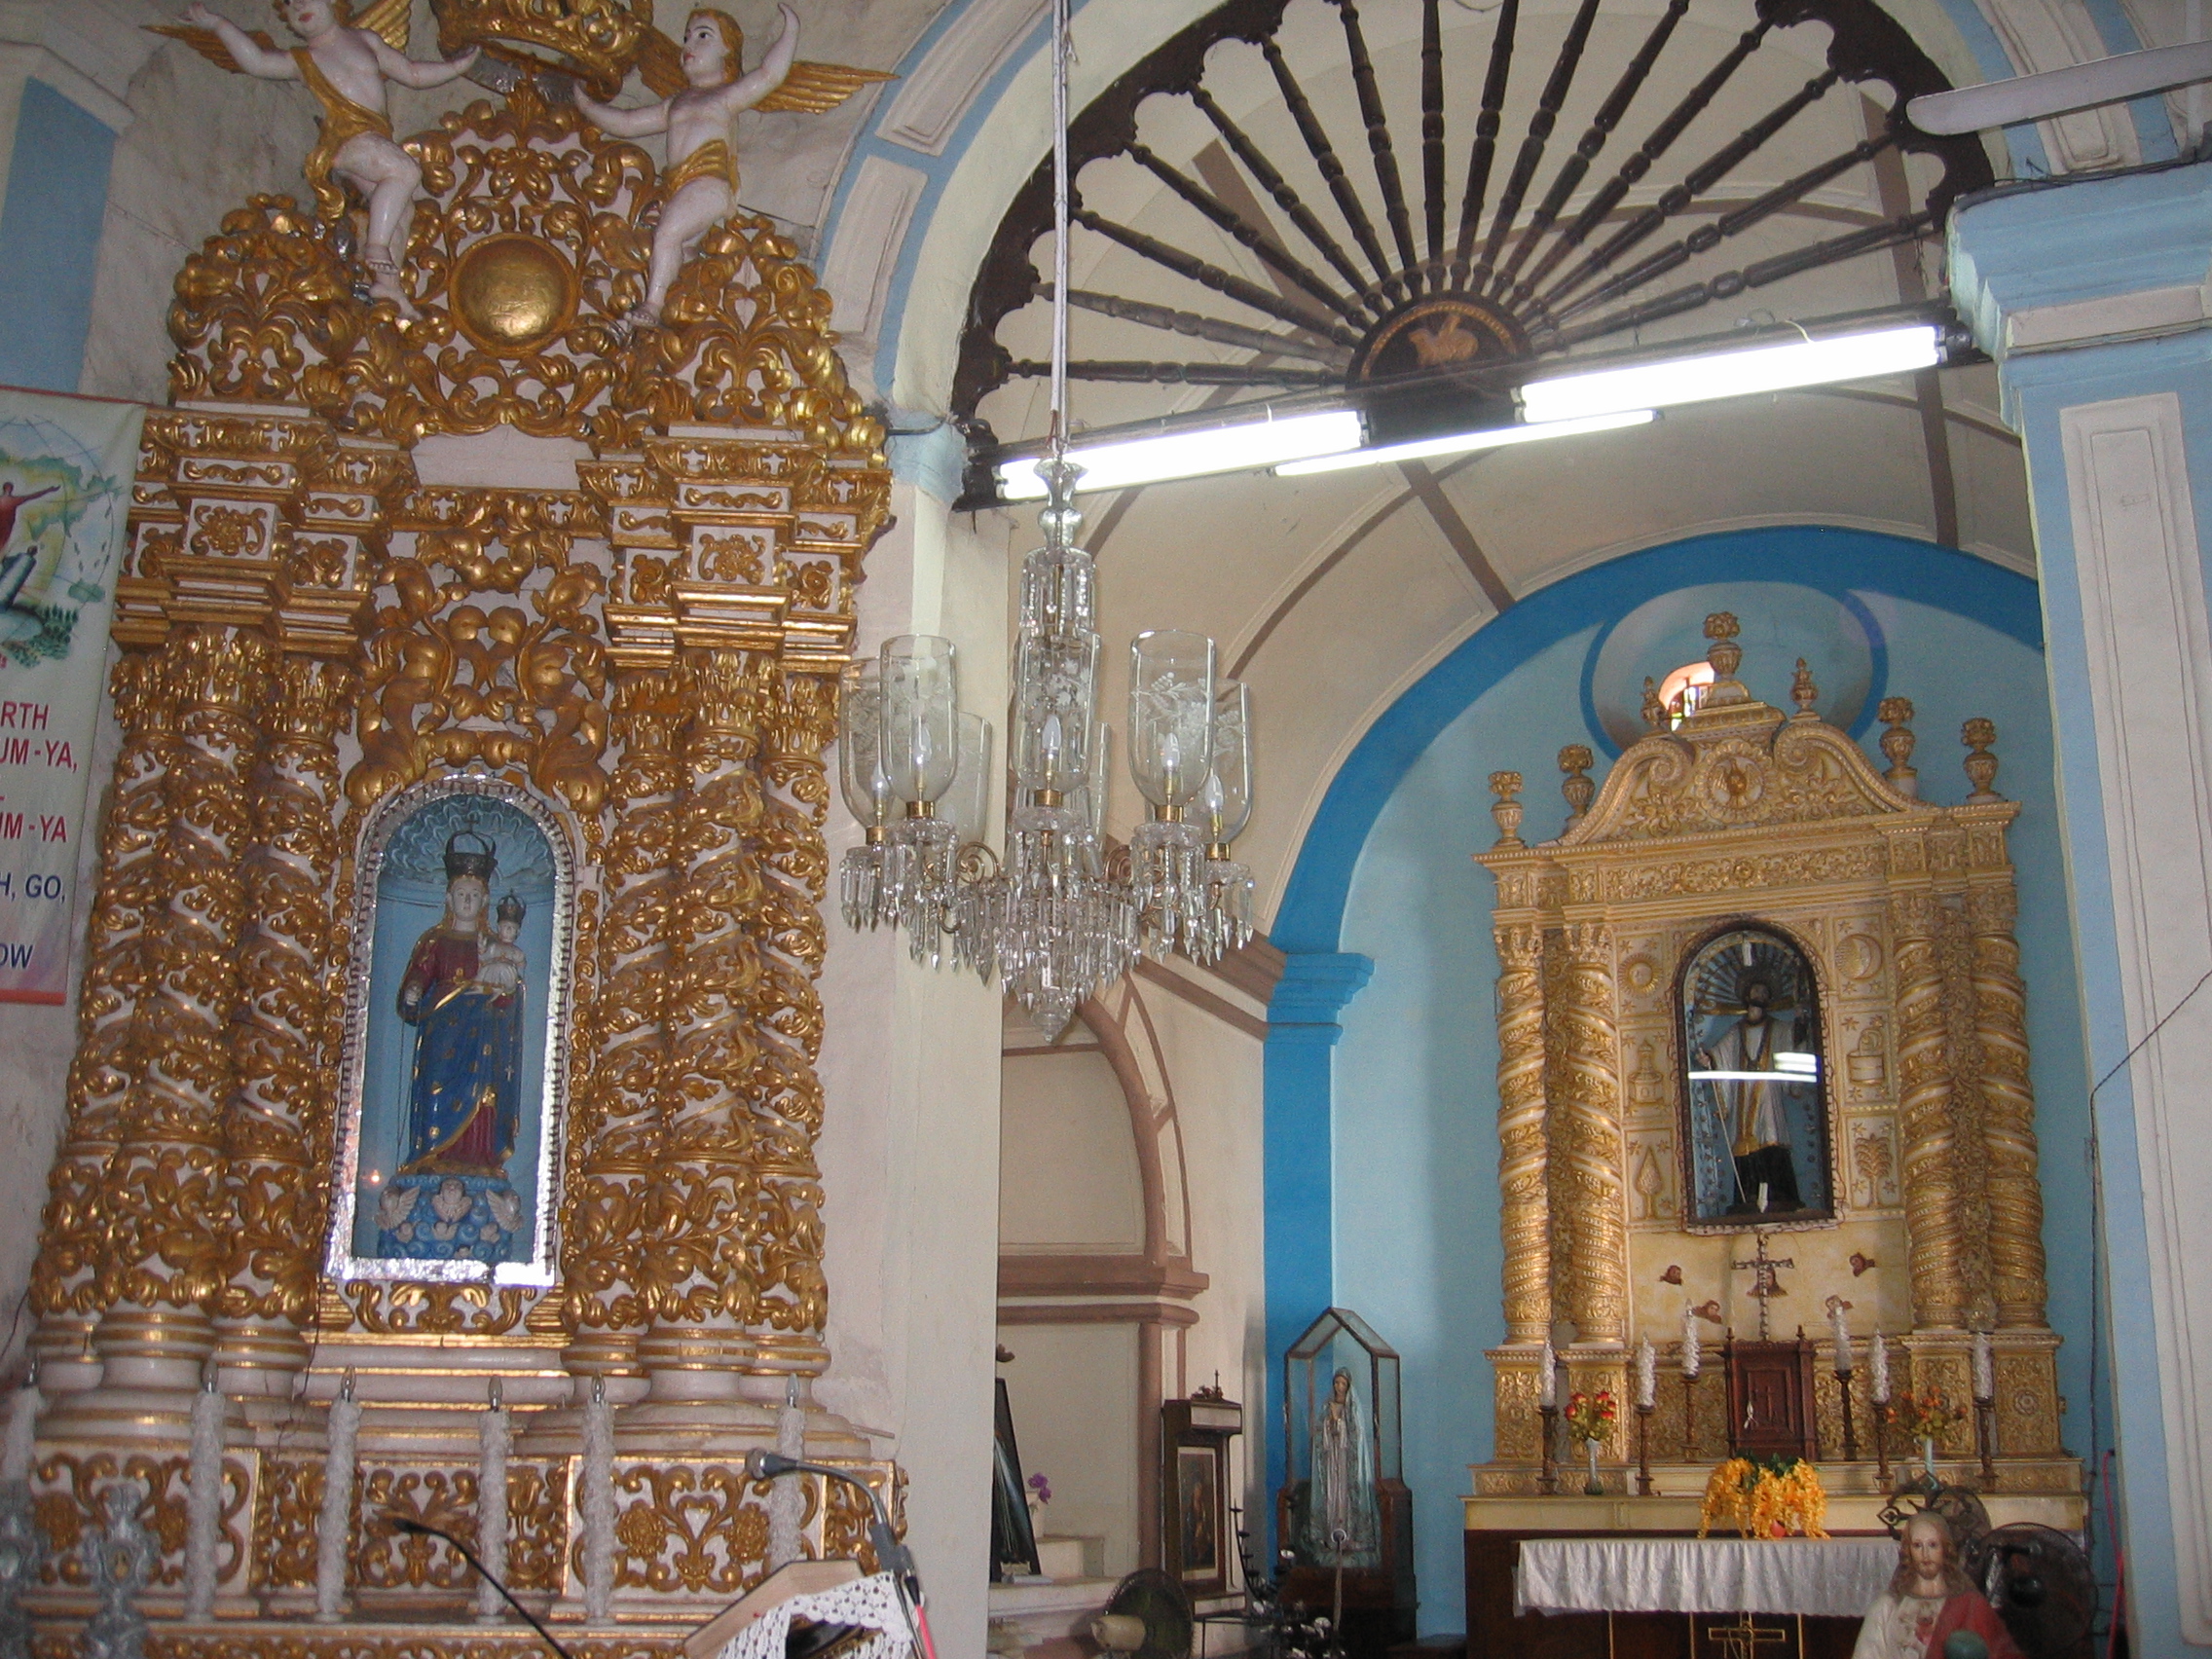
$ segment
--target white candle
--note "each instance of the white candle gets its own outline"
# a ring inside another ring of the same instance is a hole
[[[1850,1336],[1841,1304],[1839,1300],[1830,1306],[1831,1330],[1834,1344],[1834,1369],[1839,1376],[1848,1376],[1854,1371],[1854,1359]]]
[[[1762,1215],[1767,1211],[1769,1204],[1769,1183],[1761,1182],[1758,1189],[1757,1198],[1757,1209]]]
[[[1882,1334],[1876,1329],[1870,1340],[1870,1398],[1877,1405],[1887,1404],[1891,1397],[1889,1370],[1886,1346]]]
[[[1987,1334],[1976,1330],[1973,1341],[1972,1361],[1973,1387],[1976,1399],[1987,1400],[1994,1398],[1994,1379],[1992,1355]]]
[[[1650,1409],[1654,1406],[1656,1354],[1647,1335],[1640,1335],[1636,1356],[1637,1403],[1640,1408]]]
[[[1538,1402],[1541,1407],[1554,1406],[1556,1397],[1556,1355],[1548,1335],[1542,1346],[1538,1385]]]
[[[476,1616],[480,1624],[500,1622],[505,1616],[505,1602],[494,1585],[507,1574],[509,1538],[508,1481],[512,1441],[511,1417],[504,1407],[501,1382],[495,1377],[490,1382],[488,1408],[480,1419],[477,1548],[484,1565],[477,1576]]]
[[[1697,1325],[1697,1316],[1694,1309],[1686,1305],[1683,1312],[1680,1362],[1681,1374],[1687,1380],[1695,1381],[1700,1373],[1702,1362],[1700,1336]]]
[[[612,1409],[606,1395],[605,1377],[594,1377],[590,1400],[585,1410],[579,1505],[584,1534],[583,1547],[584,1590],[588,1622],[605,1625],[609,1619],[613,1574],[615,1503],[612,1482],[614,1454]]]
[[[44,1403],[33,1379],[27,1377],[11,1401],[4,1447],[0,1452],[0,1481],[26,1481],[30,1478],[35,1456],[36,1418]]]

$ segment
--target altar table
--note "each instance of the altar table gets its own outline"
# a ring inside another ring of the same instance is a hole
[[[1621,1537],[1523,1539],[1514,1580],[1515,1613],[1763,1613],[1856,1619],[1887,1587],[1899,1560],[1896,1543],[1887,1537],[1752,1540],[1737,1538]]]

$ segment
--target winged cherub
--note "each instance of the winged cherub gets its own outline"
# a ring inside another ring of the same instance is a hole
[[[421,166],[395,141],[387,99],[387,81],[423,91],[450,83],[469,71],[479,55],[475,48],[453,59],[424,62],[404,55],[408,7],[376,0],[362,19],[374,25],[356,28],[349,0],[273,0],[275,10],[305,44],[289,52],[278,50],[265,34],[249,34],[196,1],[183,15],[190,31],[171,30],[220,65],[263,79],[302,81],[322,109],[320,139],[303,166],[322,218],[335,222],[345,213],[345,195],[333,177],[356,185],[369,199],[365,255],[374,295],[393,301],[406,315],[415,314],[398,276],[413,202],[422,180]]]
[[[688,17],[680,47],[649,54],[640,67],[652,90],[671,94],[658,103],[626,109],[601,103],[578,91],[576,105],[605,132],[623,138],[667,133],[667,166],[659,186],[660,214],[653,240],[646,296],[629,319],[643,326],[658,325],[666,299],[685,259],[696,249],[708,230],[735,207],[738,181],[733,129],[736,116],[744,110],[823,112],[834,107],[867,83],[893,78],[883,73],[795,60],[800,21],[790,4],[782,4],[782,31],[752,73],[742,72],[743,32],[734,18],[719,9],[699,8]]]

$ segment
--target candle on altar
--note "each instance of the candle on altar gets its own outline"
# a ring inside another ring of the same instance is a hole
[[[1887,1349],[1883,1336],[1878,1329],[1872,1335],[1870,1343],[1870,1399],[1877,1405],[1886,1405],[1891,1397],[1890,1382]]]
[[[1640,1335],[1636,1356],[1637,1404],[1640,1409],[1649,1410],[1654,1406],[1656,1352],[1647,1335]]]
[[[1548,1335],[1544,1341],[1541,1352],[1538,1384],[1538,1404],[1543,1407],[1552,1407],[1556,1402],[1556,1354]]]
[[[1844,1310],[1840,1298],[1830,1302],[1829,1311],[1834,1347],[1834,1370],[1838,1376],[1850,1376],[1854,1369],[1854,1358],[1850,1334],[1846,1324]]]
[[[1994,1399],[1994,1378],[1991,1348],[1986,1332],[1976,1331],[1973,1337],[1972,1363],[1973,1389],[1976,1399],[1985,1400]]]
[[[1685,1380],[1697,1380],[1702,1364],[1700,1337],[1697,1327],[1697,1316],[1694,1309],[1686,1305],[1683,1312],[1680,1362],[1681,1373]]]

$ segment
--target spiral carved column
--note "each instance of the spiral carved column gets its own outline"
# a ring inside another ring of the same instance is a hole
[[[238,1086],[223,1126],[231,1227],[227,1282],[216,1304],[225,1386],[233,1392],[281,1393],[307,1359],[327,1205],[325,1183],[313,1178],[330,1160],[343,976],[332,964],[333,905],[340,853],[334,818],[342,785],[334,733],[350,715],[353,675],[339,664],[293,656],[277,667],[271,689],[268,749],[253,793],[253,854],[244,875],[251,921],[240,957],[243,1004],[232,1037]]]
[[[1617,1069],[1610,932],[1599,923],[1573,923],[1565,929],[1567,957],[1554,1024],[1558,1040],[1551,1092],[1555,1149],[1565,1153],[1565,1221],[1574,1241],[1570,1269],[1564,1281],[1566,1309],[1581,1343],[1624,1343],[1627,1336],[1627,1251],[1623,1135]]]
[[[275,653],[265,636],[234,628],[203,627],[184,633],[171,650],[181,713],[177,761],[167,780],[172,814],[163,851],[167,896],[141,1038],[147,1060],[125,1110],[124,1136],[105,1182],[110,1248],[100,1286],[105,1306],[94,1340],[104,1370],[98,1395],[83,1397],[85,1416],[109,1419],[109,1431],[158,1430],[136,1390],[192,1390],[214,1337],[206,1308],[228,1277],[230,1218],[224,1176],[224,1120],[237,1083],[229,1029],[240,1009],[240,954],[245,915],[244,854],[254,835],[251,783],[259,736],[255,722]]]
[[[685,743],[688,793],[682,810],[682,879],[675,896],[668,1061],[662,1084],[663,1161],[642,1248],[642,1271],[649,1286],[653,1323],[638,1346],[650,1378],[650,1405],[730,1400],[735,1391],[735,1372],[752,1354],[744,1330],[758,1314],[760,1298],[752,1246],[759,1188],[755,1121],[749,1102],[761,1053],[750,1017],[763,970],[749,926],[766,890],[756,841],[766,817],[756,763],[768,665],[737,649],[697,651],[687,666],[694,717]]]
[[[753,1011],[759,1051],[752,1098],[756,1131],[756,1167],[759,1175],[753,1254],[759,1304],[753,1330],[757,1367],[814,1375],[826,1367],[827,1284],[823,1272],[822,1186],[813,1147],[823,1123],[823,1092],[815,1070],[824,1033],[824,1014],[815,985],[827,949],[821,902],[828,883],[828,855],[823,833],[829,796],[823,751],[834,734],[834,689],[821,677],[787,678],[763,729],[764,820],[760,839],[764,883],[755,924],[762,971]]]
[[[1892,906],[1903,1178],[1914,1326],[1956,1329],[1966,1321],[1967,1294],[1961,1265],[1963,1244],[1947,1036],[1947,1007],[1939,954],[1937,901],[1932,893],[1916,892],[1893,896]]]
[[[1984,886],[1970,891],[1968,902],[1974,992],[1974,1036],[1979,1055],[1989,1227],[1987,1249],[1997,1322],[2000,1327],[2042,1327],[2046,1318],[2046,1262],[2042,1239],[2043,1217],[2025,1020],[2025,991],[2019,973],[2019,950],[2013,932],[2017,902],[2009,887]]]
[[[573,1123],[585,1145],[565,1216],[565,1274],[572,1335],[565,1358],[571,1373],[628,1376],[636,1371],[637,1334],[651,1314],[641,1260],[645,1216],[663,1157],[662,1091],[670,1071],[667,1024],[672,996],[672,936],[680,895],[686,766],[678,739],[686,717],[683,677],[679,669],[630,673],[615,689],[615,730],[624,747],[611,786],[614,819],[601,869],[608,907],[599,937],[600,989],[596,1007],[598,1060],[593,1092]]]
[[[1499,1058],[1497,1066],[1500,1214],[1503,1254],[1504,1313],[1508,1344],[1538,1344],[1547,1336],[1553,1312],[1545,1106],[1545,1014],[1542,971],[1543,934],[1538,924],[1498,926],[1493,932],[1501,969],[1497,989]]]
[[[173,806],[166,782],[176,763],[178,744],[168,664],[163,652],[128,652],[113,670],[111,689],[123,736],[102,830],[99,882],[91,914],[86,966],[78,1007],[79,1042],[67,1081],[68,1124],[54,1166],[31,1287],[42,1385],[50,1392],[90,1387],[97,1381],[88,1343],[100,1309],[99,1279],[108,1252],[102,1189],[123,1133],[124,1114],[140,1057],[132,1036],[151,983],[166,889],[162,853]]]

